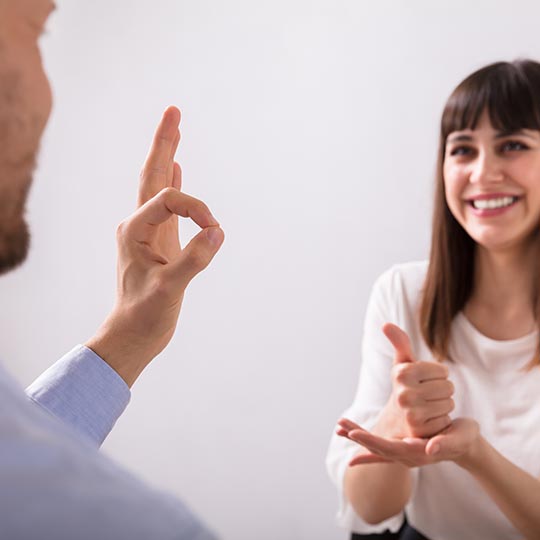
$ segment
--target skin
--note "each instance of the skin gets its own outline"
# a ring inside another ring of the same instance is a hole
[[[452,133],[447,140],[443,173],[447,203],[455,217],[477,244],[473,293],[464,310],[467,317],[479,330],[495,340],[514,339],[527,334],[536,326],[532,304],[534,276],[538,274],[536,265],[538,225],[540,221],[540,132],[528,129],[507,135],[494,130],[485,111],[476,129]],[[540,498],[540,481],[524,471],[499,454],[481,434],[480,426],[473,419],[457,418],[440,432],[420,437],[404,435],[377,427],[370,433],[348,419],[340,419],[336,433],[359,444],[363,449],[351,462],[345,478],[347,494],[356,511],[372,523],[377,523],[401,511],[410,497],[410,468],[450,460],[471,474],[526,539],[540,538],[540,516],[537,511]],[[519,196],[518,202],[502,213],[482,216],[475,213],[468,202],[472,196],[505,193]],[[364,492],[361,481],[367,477],[375,488],[378,506],[357,495]],[[403,337],[400,342],[392,340],[397,356],[407,354]],[[371,474],[354,474],[349,471],[371,467]],[[389,502],[381,496],[384,481]]]
[[[486,111],[481,116],[475,130],[467,130],[451,133],[447,140],[443,170],[446,200],[453,215],[480,248],[494,254],[511,253],[519,256],[520,250],[537,228],[540,217],[540,132],[526,129],[506,135],[493,128]],[[479,194],[492,194],[501,192],[519,196],[519,201],[501,215],[489,218],[477,217],[467,200]]]
[[[444,170],[446,199],[453,215],[477,244],[473,293],[464,310],[465,314],[477,329],[490,338],[502,340],[513,339],[526,335],[537,326],[531,301],[538,260],[537,236],[540,219],[540,132],[533,130],[523,130],[510,134],[500,133],[491,126],[488,115],[484,112],[476,129],[457,132],[449,135],[445,155]],[[466,201],[477,194],[508,193],[520,196],[517,203],[500,215],[491,217],[478,217]]]
[[[413,356],[408,336],[399,327],[388,323],[381,329],[395,348],[394,364],[391,371],[392,383],[392,391],[390,397],[373,429],[373,434],[386,439],[399,440],[406,438],[431,437],[452,424],[449,414],[454,408],[452,397],[455,387],[448,379],[448,368],[443,364],[432,362],[419,362]],[[371,467],[349,467],[345,474],[344,486],[346,495],[355,510],[366,522],[375,524],[400,512],[410,498],[412,486],[408,468],[401,463],[388,460],[380,461],[369,453],[360,453],[351,464],[372,463]],[[353,426],[348,420],[342,419],[338,433],[346,437]]]
[[[22,0],[18,1],[0,0],[0,200],[0,272],[5,272],[23,262],[28,250],[29,235],[24,216],[24,207],[31,183],[41,136],[46,125],[52,106],[51,90],[42,66],[38,45],[38,40],[46,20],[53,8],[52,3],[35,0]]]
[[[114,308],[92,338],[86,344],[105,360],[131,386],[150,361],[165,348],[175,331],[185,289],[192,278],[207,266],[223,243],[224,233],[206,205],[202,202],[181,192],[181,170],[174,157],[180,138],[180,111],[175,107],[168,107],[158,125],[150,150],[140,176],[137,210],[119,225],[117,232],[118,254],[117,293]],[[40,141],[52,108],[51,90],[42,64],[38,41],[47,19],[56,6],[49,0],[0,0],[0,272],[7,272],[23,262],[28,251],[29,235],[24,216],[26,199],[36,165]],[[190,218],[203,229],[184,248],[180,245],[178,233],[178,216]]]

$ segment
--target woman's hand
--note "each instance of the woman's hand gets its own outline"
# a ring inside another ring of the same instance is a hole
[[[111,313],[96,334],[86,344],[114,368],[130,386],[149,362],[167,345],[174,333],[182,303],[184,292],[191,279],[208,265],[222,244],[225,235],[204,203],[181,192],[181,170],[174,157],[180,138],[179,126],[180,110],[170,106],[165,112],[154,136],[153,142],[141,174],[138,196],[138,209],[120,224],[117,231],[118,257],[118,278],[116,303]],[[190,218],[203,229],[183,249],[180,244],[178,230],[178,216]]]
[[[452,397],[454,390],[453,384],[448,379],[448,369],[446,365],[438,363],[417,361],[412,354],[409,338],[405,332],[395,325],[389,323],[383,326],[383,332],[395,348],[394,364],[391,371],[392,383],[392,393],[373,432],[384,437],[397,438],[407,438],[430,437],[451,425],[449,414],[454,409],[454,403]]]
[[[409,467],[415,467],[448,460],[454,461],[461,465],[465,465],[472,457],[481,440],[478,423],[472,419],[462,418],[455,419],[451,424],[440,433],[429,439],[421,438],[384,438],[365,430],[350,420],[343,418],[338,421],[337,434],[361,445],[365,450],[353,458],[349,465],[352,466],[369,463],[400,463]]]

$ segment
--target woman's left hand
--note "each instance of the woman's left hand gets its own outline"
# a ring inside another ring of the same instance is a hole
[[[389,439],[371,433],[350,420],[343,418],[338,421],[337,434],[357,443],[367,450],[352,458],[349,466],[371,463],[400,463],[409,467],[416,467],[447,460],[454,461],[459,464],[465,464],[472,454],[480,439],[479,425],[476,421],[466,418],[457,418],[445,429],[429,439],[419,438]]]

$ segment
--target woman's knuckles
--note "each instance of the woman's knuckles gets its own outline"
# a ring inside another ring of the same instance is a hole
[[[411,408],[406,410],[405,411],[405,418],[407,422],[410,426],[419,426],[423,424],[425,420],[425,413],[421,409],[415,408]]]
[[[392,375],[394,382],[403,385],[412,385],[416,380],[416,375],[417,371],[415,363],[400,363],[392,366]]]
[[[397,402],[402,408],[411,407],[418,402],[418,396],[416,392],[407,387],[401,387],[397,392]]]

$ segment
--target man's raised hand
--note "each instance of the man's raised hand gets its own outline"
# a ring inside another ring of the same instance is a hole
[[[118,256],[117,273],[118,278],[116,301],[112,311],[95,335],[86,344],[114,368],[130,386],[150,361],[164,349],[174,334],[185,290],[191,279],[208,265],[223,243],[224,234],[217,221],[203,202],[181,192],[181,170],[174,157],[180,138],[179,125],[181,112],[175,107],[169,107],[165,112],[156,130],[151,147],[140,176],[137,210],[120,224],[117,231]],[[183,249],[179,243],[178,216],[192,219],[202,229]]]

